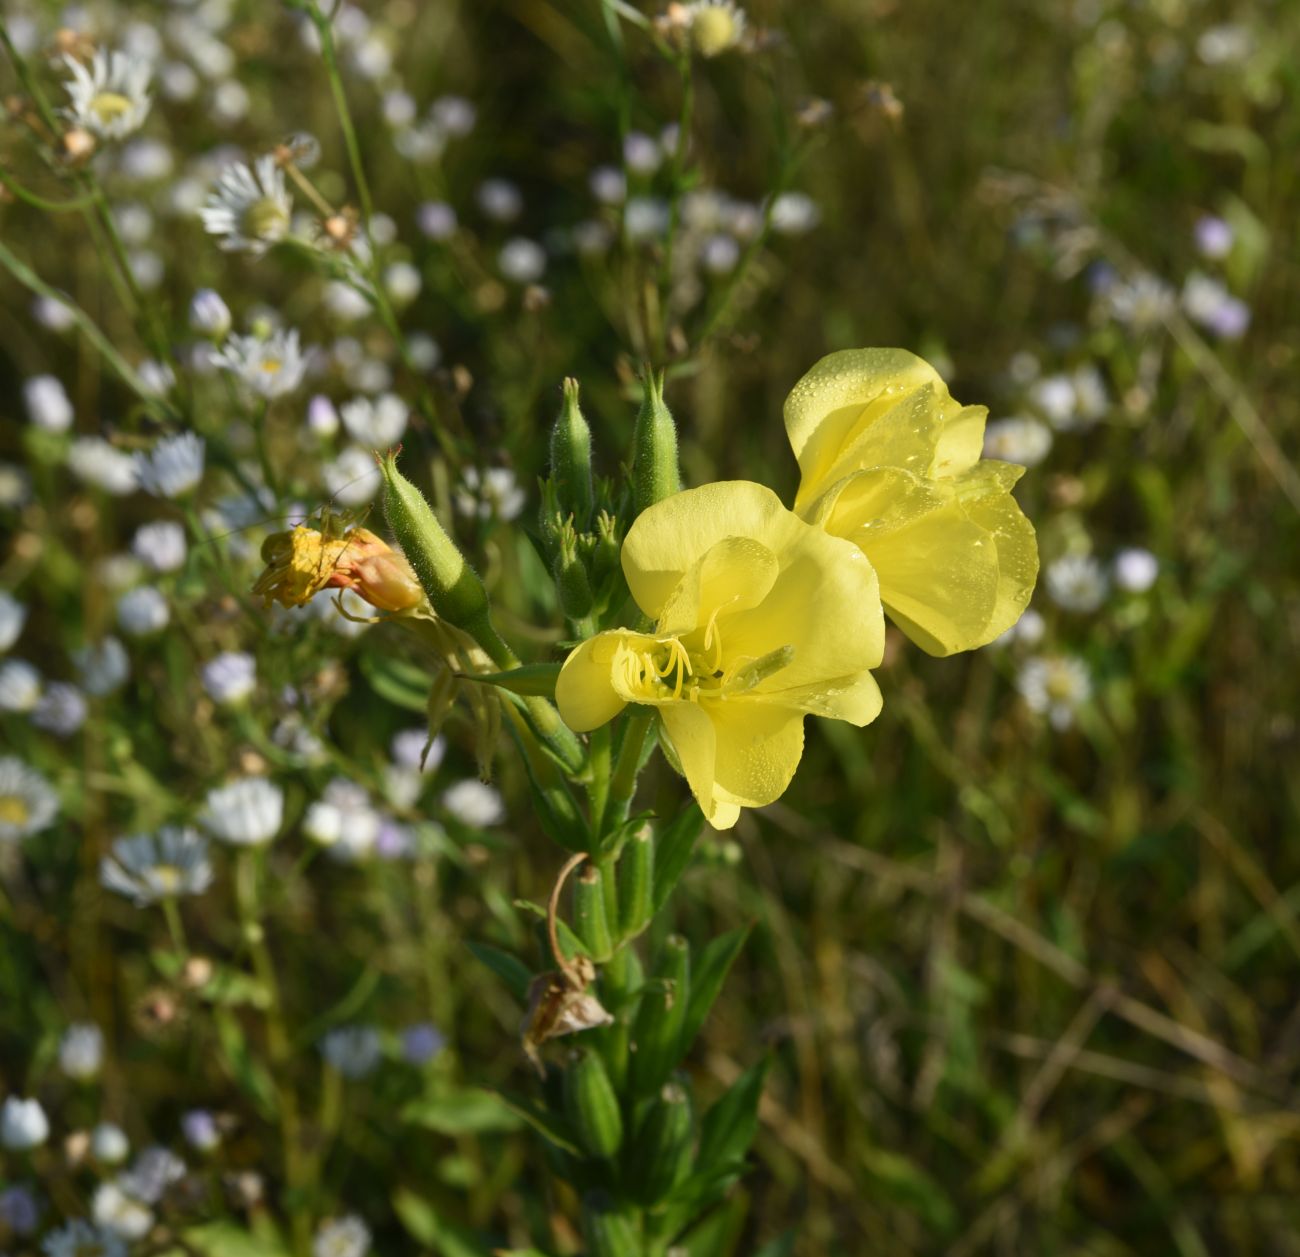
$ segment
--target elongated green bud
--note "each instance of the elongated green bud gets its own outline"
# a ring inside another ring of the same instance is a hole
[[[608,1072],[618,1093],[622,1094],[626,1089],[629,1066],[631,1035],[630,1017],[626,1007],[628,993],[640,987],[644,978],[640,961],[633,948],[623,948],[612,955],[600,972],[600,998],[615,1014],[614,1023],[600,1030],[602,1056]]]
[[[607,959],[613,949],[606,906],[606,895],[602,870],[594,864],[588,863],[577,877],[574,888],[574,914],[576,931],[590,950],[593,960],[600,963]]]
[[[473,636],[499,667],[510,668],[519,662],[491,626],[486,588],[449,535],[445,532],[421,492],[397,470],[395,453],[390,452],[379,462],[384,481],[383,505],[387,520],[437,615]]]
[[[638,1129],[635,1141],[629,1145],[629,1162],[626,1168],[627,1185],[634,1198],[644,1205],[657,1204],[690,1174],[692,1156],[693,1117],[688,1094],[677,1082],[668,1082],[655,1099]]]
[[[644,928],[650,919],[653,909],[654,850],[653,831],[647,823],[637,829],[628,840],[620,857],[618,866],[619,926],[622,939],[634,937]]]
[[[558,535],[558,555],[555,568],[555,575],[562,608],[569,619],[578,619],[590,612],[593,602],[593,597],[585,563],[578,552],[578,540],[572,520],[566,520]]]
[[[604,1192],[593,1192],[584,1198],[582,1212],[582,1230],[588,1257],[636,1257],[643,1252],[642,1242],[629,1212],[619,1210]]]
[[[563,385],[563,402],[561,411],[552,429],[550,440],[550,474],[555,486],[556,502],[562,515],[574,517],[578,529],[583,530],[587,527],[593,509],[594,497],[592,473],[592,444],[590,428],[579,407],[579,382],[574,378],[565,378]]]
[[[681,484],[675,423],[663,399],[664,373],[655,373],[647,368],[643,376],[644,398],[634,427],[632,476],[634,513],[638,515],[649,506],[680,491]]]
[[[658,980],[642,997],[634,1022],[630,1076],[633,1088],[640,1095],[652,1094],[666,1082],[682,1055],[682,1031],[690,996],[690,971],[689,946],[682,936],[672,935],[665,942],[655,975]]]
[[[564,1106],[569,1123],[584,1151],[590,1156],[609,1159],[616,1155],[623,1142],[624,1129],[618,1099],[600,1056],[597,1052],[578,1049],[572,1055],[564,1077]]]

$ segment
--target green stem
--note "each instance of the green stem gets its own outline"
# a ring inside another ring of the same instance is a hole
[[[611,730],[606,724],[594,730],[590,735],[588,761],[590,768],[590,778],[587,788],[591,830],[595,846],[599,848],[604,832],[604,821],[610,788],[611,758]]]
[[[653,720],[653,715],[636,712],[629,718],[610,785],[606,816],[606,831],[614,829],[627,818],[641,766],[642,753],[645,741]]]
[[[177,901],[174,897],[168,896],[160,901],[173,946],[183,962],[190,955],[184,928]]]
[[[677,60],[681,84],[681,99],[678,122],[678,133],[670,173],[670,218],[660,275],[660,287],[661,293],[657,340],[660,360],[665,358],[672,285],[672,267],[674,244],[680,223],[682,188],[693,116],[694,94],[691,56],[688,48],[680,53]]]

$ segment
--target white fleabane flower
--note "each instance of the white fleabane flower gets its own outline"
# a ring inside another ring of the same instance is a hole
[[[1050,451],[1053,441],[1051,428],[1036,419],[1016,416],[992,421],[986,425],[983,451],[984,457],[1030,467],[1040,464]]]
[[[613,166],[601,166],[594,169],[588,177],[588,184],[594,198],[604,205],[620,205],[627,197],[627,180],[623,171]]]
[[[357,1215],[348,1215],[341,1218],[324,1221],[317,1232],[312,1243],[312,1257],[364,1257],[370,1251],[371,1234],[364,1222]]]
[[[63,59],[72,76],[65,84],[71,103],[65,114],[74,124],[104,139],[115,140],[121,139],[139,129],[147,118],[151,103],[148,90],[153,68],[148,60],[122,51],[107,51],[100,49],[94,55],[88,67],[70,56]]]
[[[170,622],[170,610],[165,596],[153,586],[141,586],[121,594],[116,607],[117,621],[122,631],[130,637],[145,637],[161,631]]]
[[[715,57],[739,45],[744,37],[747,15],[731,0],[692,0],[685,8],[683,19],[690,36],[692,47],[705,58]]]
[[[61,1038],[59,1049],[59,1065],[64,1074],[77,1081],[87,1081],[99,1075],[103,1062],[104,1036],[99,1027],[91,1022],[71,1025]]]
[[[136,454],[135,466],[140,485],[149,493],[170,499],[180,498],[196,488],[203,476],[205,461],[205,441],[191,431],[178,434],[162,438],[149,453]]]
[[[637,196],[629,199],[624,209],[624,230],[629,240],[644,241],[662,236],[666,231],[670,221],[671,213],[668,203],[659,197]]]
[[[405,433],[409,419],[409,411],[404,401],[393,393],[384,393],[372,401],[367,398],[357,398],[341,406],[339,411],[343,424],[354,441],[363,446],[380,449],[395,445]]]
[[[67,301],[58,297],[40,295],[33,299],[32,308],[32,315],[42,327],[54,332],[62,332],[70,330],[75,324],[75,316]]]
[[[264,154],[251,167],[241,162],[231,164],[222,171],[211,195],[199,212],[207,233],[219,237],[219,246],[226,251],[243,251],[260,256],[273,244],[287,236],[291,224],[293,203],[286,187],[284,172],[277,165],[273,156]]]
[[[0,1225],[6,1226],[17,1238],[33,1235],[40,1225],[41,1208],[32,1190],[24,1185],[16,1184],[0,1191]]]
[[[1092,555],[1080,554],[1062,556],[1049,564],[1044,575],[1047,591],[1053,602],[1065,610],[1080,613],[1089,613],[1099,609],[1108,594],[1109,581],[1100,563]]]
[[[302,383],[308,362],[300,347],[299,333],[295,330],[278,329],[267,337],[232,335],[220,349],[212,353],[212,362],[219,367],[234,374],[253,392],[268,399],[280,397],[293,391]]]
[[[92,1217],[100,1227],[110,1231],[127,1241],[135,1241],[143,1238],[153,1226],[154,1214],[148,1206],[128,1195],[117,1182],[110,1181],[98,1185],[92,1200]]]
[[[435,1025],[426,1022],[413,1024],[404,1028],[401,1033],[402,1054],[407,1063],[418,1066],[426,1064],[440,1054],[446,1045],[446,1037]]]
[[[505,807],[498,790],[476,779],[470,778],[454,784],[443,793],[441,800],[444,809],[452,816],[468,827],[482,829],[498,824],[505,818]]]
[[[15,642],[21,634],[28,615],[28,608],[6,591],[0,589],[0,652],[7,651]]]
[[[339,414],[332,401],[323,395],[317,395],[312,397],[308,405],[306,420],[308,429],[319,437],[329,438],[336,434],[339,427]]]
[[[12,1151],[26,1151],[44,1144],[49,1135],[49,1122],[39,1100],[12,1096],[6,1099],[0,1111],[0,1145]]]
[[[144,360],[137,369],[137,375],[146,392],[152,396],[165,397],[175,388],[176,382],[175,373],[169,365],[153,360]]]
[[[1146,331],[1162,323],[1176,306],[1176,298],[1172,289],[1162,280],[1151,274],[1142,272],[1126,280],[1119,280],[1108,286],[1102,293],[1104,308],[1111,318],[1137,331]]]
[[[445,241],[455,234],[458,224],[456,212],[452,206],[444,202],[426,202],[419,206],[417,212],[417,225],[422,234],[431,240]]]
[[[407,305],[418,296],[422,287],[422,280],[419,270],[409,262],[395,262],[384,271],[383,280],[384,286],[392,300],[400,305]]]
[[[52,824],[58,812],[58,796],[42,775],[16,757],[0,757],[0,843],[21,840],[46,829]]]
[[[352,285],[340,280],[334,280],[326,284],[324,292],[324,304],[332,316],[342,322],[353,322],[366,317],[372,312],[372,306],[368,297]]]
[[[125,1161],[130,1151],[129,1139],[120,1127],[112,1123],[104,1122],[95,1126],[91,1133],[91,1154],[98,1163],[105,1166],[115,1166]]]
[[[33,425],[46,431],[60,433],[68,430],[74,420],[74,411],[61,380],[51,375],[32,376],[24,382],[23,393],[28,416]]]
[[[446,744],[441,735],[430,740],[426,727],[416,727],[400,731],[392,737],[390,748],[393,762],[400,767],[426,773],[433,773],[441,763],[445,754]]]
[[[1197,250],[1205,257],[1213,259],[1222,259],[1230,253],[1235,241],[1235,231],[1224,219],[1208,214],[1198,219],[1195,225],[1194,234]]]
[[[45,1257],[127,1257],[127,1244],[121,1237],[84,1219],[75,1219],[59,1229],[48,1234],[42,1244],[42,1251]]]
[[[623,145],[623,157],[626,168],[635,173],[643,175],[653,174],[659,167],[663,160],[664,155],[656,141],[649,135],[636,131],[631,131],[626,135]]]
[[[1036,713],[1046,715],[1054,728],[1064,731],[1073,724],[1076,712],[1091,697],[1092,685],[1088,669],[1081,659],[1071,656],[1042,656],[1027,660],[1017,676],[1016,685],[1027,706]]]
[[[132,552],[154,572],[161,573],[176,571],[184,564],[187,552],[187,543],[185,529],[176,522],[162,520],[143,525],[136,531],[131,544]]]
[[[1115,557],[1113,567],[1115,583],[1123,590],[1130,593],[1145,593],[1153,586],[1159,573],[1159,563],[1155,555],[1145,549],[1138,547],[1129,547],[1121,550]]]
[[[186,1142],[198,1152],[211,1152],[221,1144],[221,1129],[215,1116],[206,1110],[189,1110],[182,1116],[181,1127]]]
[[[321,797],[309,806],[303,821],[303,832],[314,841],[325,847],[338,859],[348,861],[363,859],[373,852],[383,819],[372,805],[365,790],[355,783],[343,778],[335,778],[326,787]]]
[[[989,648],[1001,648],[1016,644],[1032,647],[1040,643],[1046,633],[1046,625],[1044,619],[1036,610],[1029,608],[1021,616],[1019,620],[1000,635],[987,644]]]
[[[129,675],[129,658],[123,645],[116,637],[106,636],[99,642],[76,651],[73,657],[81,675],[82,685],[86,692],[96,697],[105,696],[122,685]]]
[[[477,110],[473,103],[464,97],[450,94],[438,98],[431,104],[429,112],[434,123],[447,135],[453,138],[463,138],[471,132],[476,124]]]
[[[515,237],[505,243],[498,256],[498,266],[503,276],[513,282],[523,284],[537,282],[545,272],[547,262],[546,253],[542,246],[535,241],[522,237]]]
[[[40,700],[42,681],[39,670],[33,665],[22,659],[9,659],[0,664],[0,710],[23,714],[32,711]]]
[[[256,664],[252,655],[246,652],[222,652],[205,663],[201,669],[201,678],[204,689],[215,702],[222,706],[238,704],[250,696],[256,688]]]
[[[372,501],[379,488],[381,475],[373,455],[369,450],[355,445],[345,448],[335,460],[322,466],[321,472],[332,498],[343,506],[358,506]]]
[[[518,517],[526,505],[527,495],[519,485],[513,472],[507,468],[489,468],[481,474],[476,467],[467,467],[462,474],[462,483],[454,495],[457,509],[464,515],[510,521]]]
[[[0,462],[0,509],[14,509],[25,505],[31,498],[30,476],[24,468],[5,462]]]
[[[706,238],[701,245],[700,254],[701,263],[705,270],[712,274],[726,274],[734,270],[740,256],[740,245],[733,237],[724,233],[716,233]]]
[[[211,884],[213,876],[206,839],[189,827],[165,826],[155,835],[143,834],[116,839],[111,846],[110,855],[103,857],[100,864],[100,882],[104,888],[131,899],[138,908],[169,898],[202,894]]]
[[[70,737],[82,727],[88,713],[87,701],[81,691],[75,685],[65,682],[55,682],[46,687],[31,714],[32,725],[58,737]]]
[[[280,829],[283,819],[284,792],[271,781],[261,777],[247,777],[209,791],[204,809],[200,816],[201,823],[219,840],[235,846],[256,846],[270,842]]]
[[[132,141],[123,147],[118,163],[121,173],[129,179],[154,182],[163,180],[170,176],[174,168],[174,158],[171,150],[167,144],[159,140],[148,138],[140,138]]]
[[[346,1078],[355,1080],[368,1076],[378,1064],[381,1056],[381,1040],[378,1032],[374,1027],[366,1025],[350,1025],[337,1028],[324,1035],[320,1042],[320,1049],[326,1063]]]
[[[477,203],[485,215],[498,222],[511,222],[519,216],[523,208],[523,198],[517,186],[508,180],[497,178],[489,178],[479,185],[476,194]]]
[[[232,322],[230,310],[220,294],[211,289],[200,289],[192,299],[189,311],[189,326],[196,334],[215,341],[222,340],[230,330]]]
[[[119,1176],[118,1181],[123,1190],[138,1200],[150,1205],[155,1205],[161,1200],[168,1188],[185,1176],[186,1168],[183,1160],[166,1148],[156,1146],[144,1149],[133,1164],[130,1170]]]
[[[113,496],[127,496],[138,487],[137,462],[131,455],[119,450],[101,437],[80,437],[72,442],[67,455],[67,467],[78,479]]]
[[[432,371],[441,359],[441,349],[435,340],[425,332],[415,332],[407,336],[407,344],[409,359],[412,367],[419,371]]]
[[[805,193],[792,191],[779,194],[772,203],[770,218],[772,231],[782,235],[802,235],[814,229],[820,221],[821,213],[816,203]]]

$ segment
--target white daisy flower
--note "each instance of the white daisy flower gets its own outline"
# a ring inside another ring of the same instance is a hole
[[[343,506],[358,506],[372,501],[379,488],[381,475],[372,453],[360,446],[353,445],[345,448],[335,460],[322,466],[322,476],[333,499]]]
[[[1081,554],[1062,556],[1049,564],[1044,574],[1047,591],[1052,600],[1064,610],[1079,613],[1089,613],[1097,610],[1105,600],[1109,587],[1107,575],[1099,562],[1090,555]]]
[[[49,1135],[48,1119],[38,1100],[12,1096],[6,1099],[0,1111],[0,1145],[12,1151],[27,1151],[45,1143]]]
[[[138,488],[137,463],[131,455],[118,449],[102,438],[90,436],[78,438],[73,441],[67,453],[67,467],[78,479],[113,496],[127,496]]]
[[[206,839],[189,827],[163,826],[156,835],[143,834],[119,838],[113,842],[110,855],[103,857],[100,866],[100,882],[104,888],[129,898],[140,908],[167,898],[200,894],[207,890],[213,878]]]
[[[93,696],[102,697],[121,686],[129,675],[129,657],[121,642],[113,636],[107,636],[99,642],[80,649],[73,654],[74,662],[80,671],[83,688]]]
[[[505,808],[500,794],[496,789],[476,779],[471,778],[455,783],[444,792],[441,801],[445,810],[464,825],[480,829],[499,824],[505,817]]]
[[[992,421],[986,425],[983,450],[984,457],[1031,467],[1040,464],[1050,451],[1053,440],[1051,429],[1038,420],[1027,417],[1010,417]]]
[[[504,521],[513,520],[521,514],[527,501],[527,496],[511,469],[498,467],[488,469],[482,473],[475,467],[467,467],[462,474],[462,484],[455,492],[456,507],[462,514],[486,519],[494,517]]]
[[[253,846],[267,844],[280,829],[283,819],[284,794],[273,782],[261,777],[247,777],[209,791],[205,808],[198,819],[219,840],[235,846]]]
[[[339,412],[343,424],[354,441],[361,445],[379,449],[392,446],[400,441],[406,430],[409,418],[409,409],[399,396],[385,392],[373,401],[367,398],[357,398],[340,407]]]
[[[746,22],[745,13],[731,0],[695,0],[686,7],[685,19],[693,48],[706,58],[712,58],[737,46],[743,38]]]
[[[269,154],[256,159],[252,167],[242,162],[232,163],[221,172],[215,188],[199,212],[206,232],[220,238],[220,247],[226,251],[244,251],[258,256],[288,234],[291,225],[293,204],[286,187],[284,173]]]
[[[1090,697],[1092,690],[1090,674],[1082,660],[1072,656],[1039,656],[1027,660],[1017,676],[1016,685],[1028,707],[1033,711],[1047,716],[1054,729],[1063,730],[1072,726],[1076,712]]]
[[[546,252],[540,244],[524,237],[516,237],[507,241],[500,251],[498,258],[498,266],[503,276],[513,282],[523,284],[536,282],[544,275],[547,263]]]
[[[28,415],[33,425],[46,431],[58,433],[66,431],[72,424],[74,417],[72,404],[61,381],[52,375],[39,375],[27,379],[23,386],[24,399]]]
[[[162,438],[149,453],[137,453],[135,460],[135,468],[141,488],[157,496],[175,500],[197,487],[203,476],[205,461],[205,441],[194,433],[185,432]]]
[[[321,797],[309,806],[303,821],[303,832],[342,861],[354,861],[372,854],[382,823],[382,817],[371,804],[366,791],[359,785],[343,778],[335,778],[325,788]]]
[[[80,1023],[70,1026],[61,1039],[59,1047],[59,1065],[65,1075],[77,1081],[87,1081],[97,1076],[102,1068],[104,1041],[103,1033],[98,1026],[92,1023]]]
[[[117,622],[123,633],[130,637],[146,637],[161,631],[170,622],[170,609],[166,598],[158,589],[146,585],[129,590],[121,595],[116,606]]]
[[[152,1210],[123,1191],[116,1181],[101,1183],[96,1190],[92,1200],[92,1216],[98,1225],[128,1241],[135,1241],[143,1238],[153,1226],[154,1218]]]
[[[158,1204],[169,1187],[185,1176],[186,1168],[183,1160],[166,1148],[156,1146],[144,1149],[136,1159],[129,1171],[119,1176],[117,1181],[126,1192],[136,1199],[150,1205]]]
[[[46,1257],[127,1257],[127,1246],[125,1241],[114,1233],[84,1219],[76,1219],[59,1229],[48,1234],[43,1241],[42,1250]]]
[[[1159,573],[1159,561],[1150,551],[1139,547],[1128,547],[1120,551],[1114,559],[1113,568],[1115,582],[1123,591],[1131,593],[1145,593],[1153,586]]]
[[[204,288],[197,291],[191,301],[189,312],[189,327],[198,335],[214,341],[221,341],[230,330],[232,321],[231,313],[223,298],[213,289]]]
[[[255,690],[257,681],[255,659],[250,653],[237,651],[220,653],[202,665],[200,672],[204,689],[216,704],[224,706],[237,704],[249,697]]]
[[[0,710],[16,713],[27,713],[35,708],[40,699],[42,684],[40,672],[35,666],[22,659],[9,659],[0,664]]]
[[[0,757],[0,842],[20,840],[47,828],[53,823],[58,811],[58,796],[43,776],[16,757]]]
[[[254,335],[231,335],[221,349],[212,353],[213,364],[235,375],[255,394],[268,399],[276,398],[290,393],[300,385],[306,372],[307,360],[300,347],[299,334],[296,330],[278,329],[265,338]]]
[[[148,60],[120,51],[109,52],[99,49],[88,67],[70,56],[63,59],[72,76],[66,84],[71,106],[64,112],[76,125],[104,139],[114,140],[121,139],[139,129],[147,117],[151,103],[148,90],[153,68]]]
[[[152,570],[158,573],[177,571],[184,563],[187,552],[187,542],[184,528],[176,522],[163,520],[146,524],[137,529],[131,544],[132,552]]]
[[[364,1222],[357,1215],[348,1215],[339,1219],[325,1221],[317,1232],[312,1244],[312,1257],[364,1257],[370,1250],[371,1234]]]
[[[366,1025],[350,1025],[337,1028],[324,1035],[320,1042],[320,1050],[327,1063],[346,1078],[353,1079],[363,1078],[372,1072],[379,1062],[381,1054],[381,1040],[378,1032],[374,1027]]]
[[[6,591],[0,589],[0,652],[7,651],[21,634],[27,618],[28,608],[14,598]]]
[[[46,687],[31,714],[31,722],[35,726],[58,737],[69,737],[78,731],[85,722],[88,710],[87,701],[82,693],[75,685],[65,682],[55,682]]]
[[[120,1127],[112,1123],[102,1122],[95,1126],[91,1132],[91,1153],[96,1162],[106,1166],[115,1166],[125,1161],[130,1151],[129,1139]]]

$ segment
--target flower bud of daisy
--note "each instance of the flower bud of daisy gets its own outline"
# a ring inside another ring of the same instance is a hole
[[[689,27],[692,46],[702,57],[709,58],[717,56],[738,44],[744,32],[745,16],[731,0],[699,0],[689,8]]]
[[[484,584],[439,522],[421,492],[397,470],[396,455],[391,452],[379,462],[384,481],[383,498],[385,516],[436,613],[446,621],[473,636],[500,668],[511,668],[518,662],[490,623],[488,600]]]
[[[220,295],[212,289],[200,289],[191,300],[189,315],[190,328],[197,334],[213,341],[221,341],[230,330],[232,322],[230,310]]]
[[[586,528],[593,506],[593,490],[591,460],[591,431],[579,407],[579,385],[576,379],[566,378],[563,385],[564,398],[561,412],[552,429],[550,440],[550,473],[556,489],[556,502],[562,514],[572,514],[579,530]]]
[[[654,372],[647,368],[643,376],[644,398],[635,425],[633,439],[633,511],[638,515],[653,504],[679,492],[681,488],[675,423],[663,399],[663,374]]]

